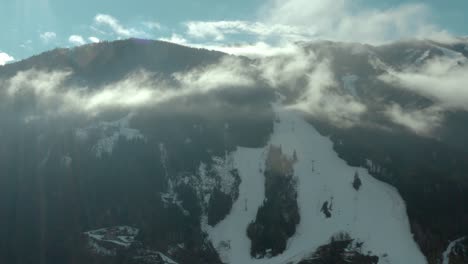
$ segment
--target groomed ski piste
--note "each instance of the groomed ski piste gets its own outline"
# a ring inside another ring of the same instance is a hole
[[[323,136],[296,111],[283,107],[279,102],[272,106],[278,118],[269,142],[265,147],[256,149],[239,147],[233,154],[235,166],[238,170],[242,181],[239,187],[239,195],[229,215],[215,227],[204,226],[212,243],[219,253],[223,262],[231,264],[277,264],[296,263],[309,256],[319,247],[329,243],[331,237],[341,232],[346,232],[354,239],[364,243],[362,249],[363,254],[368,252],[379,257],[379,263],[400,264],[423,264],[427,262],[413,238],[411,233],[405,204],[395,188],[370,176],[366,169],[349,166],[344,160],[340,159],[333,149],[333,144],[329,138]],[[298,159],[294,166],[294,173],[298,180],[298,201],[301,219],[294,236],[289,239],[287,247],[283,254],[271,258],[255,259],[250,256],[250,248],[251,242],[246,231],[249,223],[255,220],[256,214],[265,197],[264,176],[265,159],[270,145],[281,146],[283,153],[292,157],[295,150]],[[326,218],[320,210],[323,203],[332,200],[333,204],[332,218]],[[357,192],[352,186],[353,175],[357,172],[363,184]]]

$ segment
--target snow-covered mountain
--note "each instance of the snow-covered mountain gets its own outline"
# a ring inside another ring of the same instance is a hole
[[[253,59],[155,41],[132,39],[92,44],[72,49],[58,49],[0,68],[0,227],[0,263],[229,263],[233,264],[256,263],[317,263],[454,264],[467,262],[468,180],[467,97],[460,83],[468,78],[468,43],[442,43],[412,40],[380,46],[329,42],[298,43],[295,51],[270,57]]]

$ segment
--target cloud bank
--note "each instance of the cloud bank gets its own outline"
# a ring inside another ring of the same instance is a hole
[[[154,106],[171,100],[233,87],[240,88],[254,86],[254,82],[248,69],[239,58],[229,57],[218,63],[184,72],[177,72],[172,75],[172,81],[163,80],[146,71],[138,71],[115,82],[93,89],[86,87],[70,85],[66,82],[73,72],[63,71],[41,71],[33,69],[19,72],[13,77],[2,82],[2,86],[6,87],[5,94],[1,97],[10,102],[19,101],[13,99],[30,100],[25,106],[29,109],[32,114],[57,115],[79,113],[91,115],[96,115],[104,111],[115,109],[132,109],[145,106]]]
[[[444,109],[460,109],[468,111],[468,90],[466,86],[468,83],[468,64],[452,58],[442,57],[437,57],[427,61],[422,67],[411,67],[398,71],[393,71],[379,77],[383,81],[392,85],[413,91],[427,98],[431,99]]]
[[[49,72],[39,71],[34,69],[17,73],[14,77],[4,82],[7,91],[6,98],[29,98],[34,101],[26,105],[35,107],[30,112],[36,114],[52,115],[72,113],[81,113],[89,115],[96,115],[107,110],[118,109],[133,109],[146,106],[154,106],[175,99],[211,93],[225,89],[235,89],[235,91],[262,89],[266,86],[279,91],[290,90],[293,100],[288,103],[289,107],[300,110],[318,118],[330,120],[338,126],[345,127],[351,126],[358,122],[361,114],[365,112],[366,108],[350,96],[340,95],[334,92],[338,85],[332,72],[328,61],[319,61],[313,53],[306,53],[299,48],[295,52],[253,61],[249,61],[238,57],[228,56],[223,58],[219,62],[185,71],[173,73],[170,79],[163,79],[151,73],[144,71],[138,71],[118,81],[96,88],[92,88],[68,85],[66,81],[73,73],[63,71]]]
[[[400,105],[396,104],[392,104],[385,109],[385,115],[393,122],[397,124],[407,128],[417,134],[424,136],[430,136],[434,130],[440,126],[443,120],[443,111],[438,107],[429,107],[429,108],[413,110],[409,109],[403,109]]]
[[[361,117],[367,110],[366,106],[358,101],[353,97],[349,95],[343,95],[335,92],[338,85],[335,77],[330,68],[330,63],[326,60],[324,60],[315,65],[313,71],[307,75],[307,81],[306,90],[300,97],[297,103],[291,107],[307,112],[317,118],[327,120],[336,126],[345,128],[354,126],[360,123]]]

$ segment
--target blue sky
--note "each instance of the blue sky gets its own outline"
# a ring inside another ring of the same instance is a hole
[[[402,0],[329,0],[242,0],[230,1],[208,0],[136,0],[128,1],[106,0],[82,0],[78,1],[56,0],[0,0],[0,63],[9,59],[21,59],[55,47],[68,47],[100,40],[110,40],[134,36],[156,39],[164,39],[188,45],[193,44],[212,47],[228,45],[234,43],[261,43],[265,45],[274,45],[288,41],[314,39],[326,39],[378,43],[416,36],[429,38],[453,35],[468,35],[468,15],[464,15],[468,7],[468,1],[462,0],[411,2]]]

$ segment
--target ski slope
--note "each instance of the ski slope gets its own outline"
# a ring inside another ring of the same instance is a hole
[[[203,226],[224,262],[234,264],[267,263],[271,264],[296,263],[311,254],[320,246],[328,243],[331,237],[339,232],[347,232],[351,237],[364,243],[362,252],[369,252],[380,257],[379,263],[404,264],[423,264],[427,261],[412,238],[405,205],[395,188],[371,177],[366,169],[351,167],[334,152],[332,143],[328,138],[321,135],[295,111],[286,109],[280,104],[274,104],[274,110],[278,118],[268,145],[257,149],[239,147],[233,154],[235,165],[239,171],[242,181],[239,187],[239,197],[228,216],[215,227]],[[289,239],[286,251],[281,255],[268,259],[254,259],[250,257],[250,241],[246,233],[248,224],[254,220],[258,209],[264,200],[264,172],[265,160],[269,145],[281,146],[284,154],[291,157],[296,150],[298,160],[293,167],[298,181],[298,202],[301,218],[295,235]],[[326,218],[320,210],[325,201],[333,202],[332,218]],[[362,185],[358,192],[351,186],[355,172],[359,173]]]

